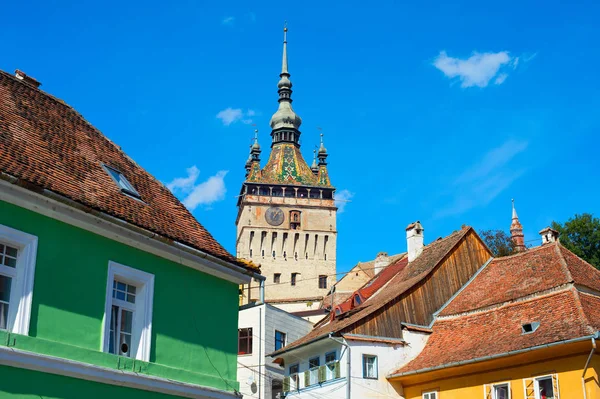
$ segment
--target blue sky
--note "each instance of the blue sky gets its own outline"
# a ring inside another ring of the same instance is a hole
[[[241,2],[122,2],[39,2],[8,2],[3,5],[1,69],[11,72],[18,68],[43,82],[43,89],[68,102],[158,179],[180,188],[180,196],[218,240],[234,253],[236,205],[255,122],[263,149],[268,150],[269,119],[277,106],[276,86],[281,60],[282,24],[289,21],[289,66],[294,89],[294,109],[303,119],[302,150],[309,162],[321,127],[328,147],[332,183],[350,199],[338,219],[338,269],[343,272],[358,261],[370,260],[380,251],[396,253],[406,250],[405,226],[418,218],[424,225],[427,243],[467,224],[479,229],[509,229],[511,198],[515,198],[527,239],[537,245],[537,232],[554,220],[565,220],[575,213],[600,211],[599,166],[600,89],[597,17],[600,6],[591,1],[566,6],[563,2],[505,2],[492,5],[485,2],[381,2],[366,8],[363,1]]]

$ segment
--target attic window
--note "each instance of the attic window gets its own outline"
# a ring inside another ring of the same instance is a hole
[[[141,196],[133,186],[125,177],[121,172],[114,168],[104,165],[103,166],[107,172],[115,182],[123,193],[134,197],[141,200]]]
[[[522,325],[522,334],[527,334],[532,333],[536,331],[540,325],[540,323],[538,322],[533,322],[529,323],[526,323]]]

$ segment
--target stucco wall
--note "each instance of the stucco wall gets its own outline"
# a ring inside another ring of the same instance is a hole
[[[565,357],[553,360],[528,364],[481,373],[435,380],[427,383],[404,387],[405,399],[421,399],[423,391],[438,390],[440,399],[478,399],[483,397],[483,390],[484,384],[510,382],[511,399],[524,399],[524,390],[523,379],[547,374],[558,373],[558,379],[560,398],[577,399],[583,399],[583,392],[581,376],[588,354],[582,354],[577,356]],[[591,368],[586,372],[586,387],[589,399],[599,399],[598,376],[598,356],[597,354]]]
[[[101,352],[102,321],[104,316],[108,263],[112,261],[153,274],[155,278],[150,364],[142,366],[146,373],[229,390],[236,386],[237,327],[237,285],[203,273],[67,224],[0,201],[0,224],[37,236],[38,246],[29,337],[13,335],[16,348],[117,368],[118,356]],[[219,377],[215,367],[226,381]]]

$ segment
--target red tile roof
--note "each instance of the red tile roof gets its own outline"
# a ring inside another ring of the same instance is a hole
[[[45,189],[68,198],[93,210],[102,212],[172,240],[177,241],[243,267],[251,269],[252,267],[238,261],[224,249],[175,197],[169,190],[138,165],[72,108],[60,100],[0,70],[0,171],[18,179],[23,183]],[[142,202],[121,193],[119,188],[103,168],[102,163],[119,170],[141,195]]]
[[[383,308],[388,303],[400,297],[425,279],[445,257],[473,228],[465,227],[442,239],[437,240],[424,247],[422,254],[407,266],[402,268],[400,272],[393,276],[389,282],[368,300],[350,311],[344,317],[336,318],[330,323],[313,329],[310,333],[280,350],[271,354],[276,356],[282,353],[325,337],[331,333],[337,333]],[[402,262],[402,259],[396,262]]]
[[[417,358],[392,374],[402,374],[432,368],[450,366],[457,363],[542,345],[592,335],[597,329],[588,322],[582,311],[576,289],[570,288],[561,291],[534,298],[526,301],[512,303],[495,309],[466,315],[440,319],[435,322],[432,333],[424,349]],[[536,321],[540,323],[538,329],[528,334],[522,334],[522,324]]]
[[[486,357],[501,355],[509,352],[591,335],[600,330],[600,296],[580,291],[581,286],[595,288],[600,280],[600,272],[557,243],[540,246],[514,256],[495,259],[475,277],[440,314],[433,326],[433,331],[424,349],[417,358],[392,374],[401,374],[421,371],[425,369],[449,367],[459,362],[472,361]],[[521,325],[531,322],[540,322],[539,328],[530,334],[522,334]]]

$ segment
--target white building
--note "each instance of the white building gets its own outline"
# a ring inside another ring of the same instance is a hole
[[[238,326],[238,380],[240,384],[240,391],[245,398],[271,399],[282,398],[284,371],[283,367],[273,362],[265,355],[276,350],[283,348],[286,344],[297,340],[309,333],[312,329],[312,323],[268,304],[247,305],[240,308]]]

